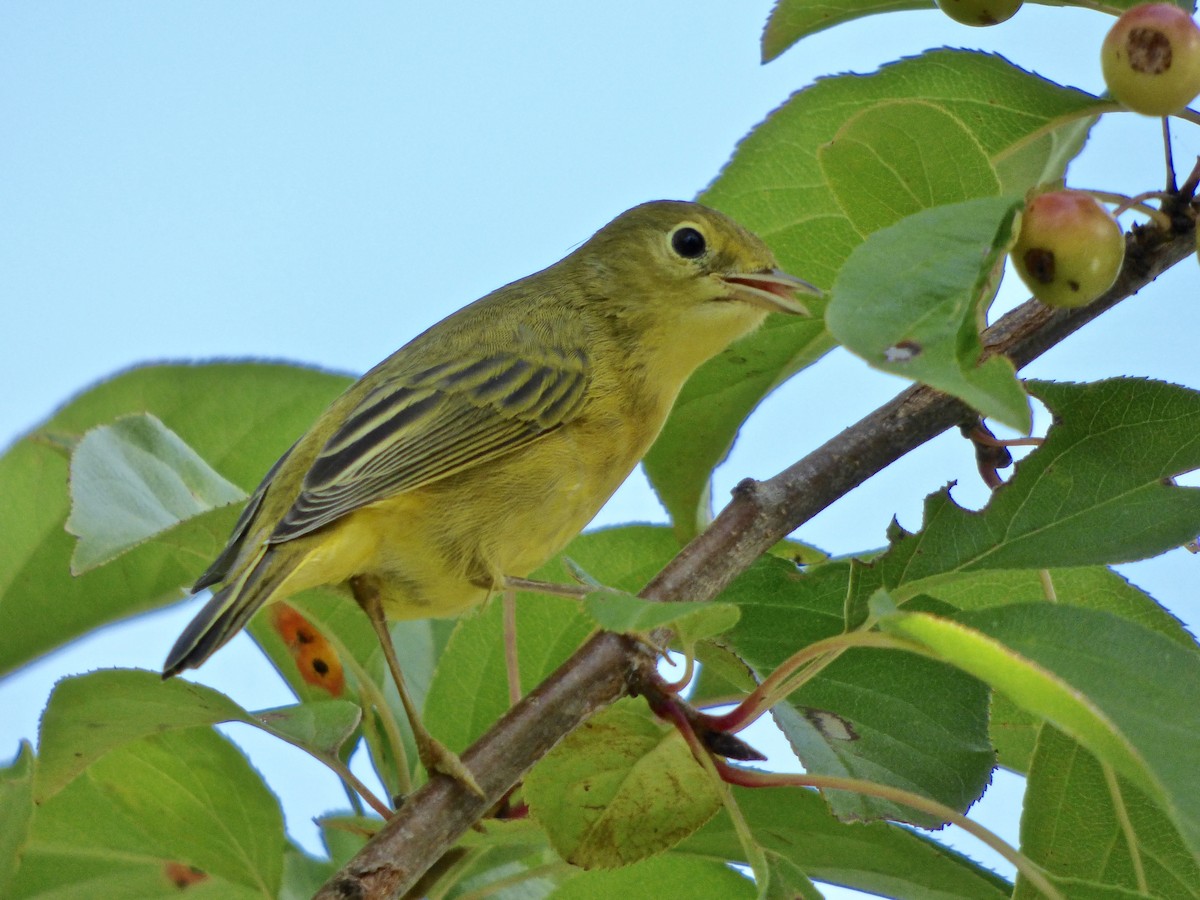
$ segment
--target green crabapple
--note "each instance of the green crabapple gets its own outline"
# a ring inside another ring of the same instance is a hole
[[[1179,112],[1200,95],[1200,28],[1189,14],[1179,7],[1164,2],[1135,6],[1120,16],[1104,40],[1101,52],[1101,64],[1106,85],[1114,97],[1130,110],[1147,115],[1164,116]]]
[[[971,26],[988,26],[998,24],[1011,18],[1022,5],[1022,0],[936,0],[938,6],[945,14],[959,23]]]

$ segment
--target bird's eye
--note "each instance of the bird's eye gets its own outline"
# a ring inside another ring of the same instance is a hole
[[[707,249],[705,238],[697,229],[684,225],[671,234],[671,245],[673,249],[679,256],[689,259],[695,259],[703,255]]]

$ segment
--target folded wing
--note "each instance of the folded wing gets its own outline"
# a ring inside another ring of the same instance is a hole
[[[588,382],[588,359],[582,347],[567,349],[539,349],[535,352],[496,352],[477,359],[441,363],[415,374],[388,380],[366,396],[325,444],[306,476],[300,493],[271,536],[271,544],[302,536],[359,508],[417,488],[531,444],[572,419],[582,403]]]

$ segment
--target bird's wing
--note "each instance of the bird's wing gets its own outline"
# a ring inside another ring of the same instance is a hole
[[[493,352],[479,358],[437,364],[414,374],[389,379],[363,398],[325,444],[306,475],[300,493],[269,538],[276,544],[308,533],[356,509],[440,479],[527,445],[569,421],[582,403],[588,381],[588,360],[582,346],[564,350],[522,348],[521,354],[511,351]]]
[[[191,590],[193,594],[224,580],[229,573],[241,551],[244,539],[249,532],[274,477],[297,445],[293,444],[272,466],[251,496],[239,517],[227,542],[221,553],[192,586]]]

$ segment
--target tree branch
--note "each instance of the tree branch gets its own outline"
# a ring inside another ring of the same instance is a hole
[[[515,707],[462,756],[488,797],[481,800],[462,785],[439,775],[413,795],[351,861],[322,887],[314,900],[381,900],[402,895],[559,740],[597,710],[653,679],[655,661],[635,639],[603,632],[592,638],[548,679]],[[950,427],[977,418],[965,403],[919,384],[908,389],[795,464],[764,482],[745,480],[734,491],[733,499],[704,533],[691,542],[642,591],[644,597],[660,600],[705,600],[713,598],[767,549],[846,493],[904,455]],[[1054,310],[1030,300],[984,332],[986,355],[1006,354],[1019,369],[1106,310],[1151,282],[1156,276],[1195,251],[1194,225],[1184,218],[1169,238],[1151,229],[1136,229],[1128,237],[1125,265],[1114,287],[1091,305],[1077,310]]]

